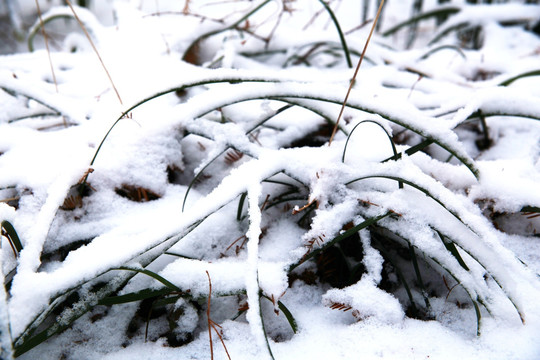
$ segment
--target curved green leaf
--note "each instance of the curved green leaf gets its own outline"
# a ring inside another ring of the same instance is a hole
[[[111,270],[122,270],[131,271],[143,274],[153,278],[160,282],[168,288],[175,291],[181,291],[181,289],[158,274],[149,270],[146,269],[130,267],[124,266],[125,267],[114,268]]]
[[[535,71],[531,71],[520,74],[510,78],[500,83],[499,86],[508,86],[514,82],[520,79],[528,77],[536,76],[540,76],[540,70],[533,70]]]
[[[351,68],[353,67],[352,61],[350,55],[349,49],[346,42],[345,37],[341,29],[341,27],[334,13],[328,4],[323,0],[319,0],[319,1],[323,6],[328,13],[332,20],[334,24],[339,35],[340,39],[347,63],[348,67]]]
[[[14,253],[15,257],[18,257],[18,254],[22,251],[23,247],[18,235],[15,229],[9,221],[5,220],[1,222],[1,234],[7,238]]]
[[[455,14],[459,12],[462,9],[459,7],[447,6],[449,7],[441,7],[434,10],[423,13],[416,16],[396,25],[382,33],[383,36],[389,36],[403,28],[416,23],[423,20],[427,20],[433,18],[437,18],[443,16],[447,16]]]

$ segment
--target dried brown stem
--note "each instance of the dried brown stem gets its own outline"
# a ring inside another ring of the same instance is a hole
[[[58,87],[54,69],[51,56],[50,50],[48,42],[48,37],[46,33],[42,16],[38,0],[35,0],[37,10],[40,22],[42,35],[43,35],[46,49],[48,56],[52,76],[56,91],[58,94]]]
[[[212,288],[211,279],[208,271],[206,271],[208,277],[209,285],[209,293],[208,297],[207,310],[208,328],[210,345],[211,359],[212,360],[214,359],[213,353],[212,330],[213,328],[216,333],[222,344],[229,360],[232,360],[229,354],[226,346],[220,332],[216,327],[222,328],[221,326],[213,321],[210,316],[211,304],[211,296]]]
[[[74,17],[85,34],[98,58],[104,70],[121,105],[123,105],[123,103],[119,93],[113,81],[111,76],[102,59],[86,28],[76,13],[74,9],[70,0],[65,0],[68,5],[73,13]]]
[[[208,329],[209,335],[210,348],[211,356],[211,360],[215,359],[214,358],[213,353],[212,330],[212,321],[210,317],[211,303],[211,294],[212,290],[211,279],[208,271],[206,271],[208,277],[209,285],[209,290],[207,308]]]
[[[364,47],[359,60],[353,76],[350,82],[345,98],[343,102],[335,125],[329,141],[329,145],[331,144],[337,131],[339,125],[340,119],[341,119],[353,86],[355,82],[357,76],[368,46],[373,33],[380,16],[384,4],[384,0],[381,0],[377,13]]]

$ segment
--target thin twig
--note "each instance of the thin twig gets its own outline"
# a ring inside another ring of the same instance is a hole
[[[226,346],[220,332],[216,327],[222,328],[221,326],[213,321],[210,316],[211,302],[211,294],[212,290],[211,279],[208,271],[206,271],[208,277],[209,285],[209,291],[207,308],[207,312],[208,326],[210,346],[211,356],[211,360],[213,360],[213,345],[211,331],[213,328],[216,333],[223,346],[227,356],[229,360],[232,360],[229,354]]]
[[[376,25],[378,21],[384,4],[384,0],[381,0],[375,19],[373,23],[369,34],[362,52],[356,68],[353,77],[350,82],[345,98],[343,102],[335,125],[333,131],[329,140],[329,145],[331,144],[337,131],[339,124],[340,120],[342,116],[351,91],[355,81],[368,46]]]
[[[212,330],[212,321],[210,317],[211,301],[211,294],[212,290],[211,279],[208,271],[206,269],[207,277],[208,275],[209,287],[209,291],[207,309],[208,329],[210,346],[211,358],[211,360],[215,359],[214,358],[213,353]]]
[[[53,79],[55,86],[56,91],[58,94],[58,87],[54,69],[53,65],[50,51],[48,43],[48,38],[45,29],[41,11],[40,9],[39,2],[38,0],[35,0],[36,6],[37,9],[40,22],[42,34],[44,38],[45,45],[48,56],[50,66]]]
[[[70,0],[65,0],[68,5],[73,13],[73,14],[79,25],[85,34],[98,58],[111,84],[116,94],[121,105],[123,105],[120,95],[102,59],[97,49],[88,32],[86,28],[76,13],[72,5]]]
[[[223,347],[229,360],[231,360],[230,353],[229,355],[228,350],[225,344],[222,336],[221,336],[220,332],[216,327],[216,326],[220,328],[221,328],[221,326],[213,321],[214,320],[211,320],[212,324],[212,326],[214,330],[218,336],[219,339],[222,344]]]

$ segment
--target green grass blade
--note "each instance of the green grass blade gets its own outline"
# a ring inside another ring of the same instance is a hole
[[[27,40],[27,45],[29,52],[33,52],[35,50],[34,45],[34,39],[38,32],[41,30],[42,26],[44,26],[48,23],[58,19],[67,19],[74,20],[74,19],[73,15],[67,14],[56,14],[56,15],[43,18],[43,21],[41,22],[38,21],[32,28],[30,28]]]
[[[472,301],[475,311],[477,322],[477,336],[480,336],[481,334],[481,313],[478,305],[476,301],[472,300]]]
[[[60,109],[60,107],[56,106],[57,104],[50,104],[46,102],[42,94],[37,92],[32,91],[28,88],[16,87],[12,85],[8,84],[0,84],[0,89],[4,91],[10,95],[16,98],[20,95],[25,97],[30,100],[33,100],[47,108],[51,110],[54,114],[47,114],[52,116],[57,115],[55,116],[68,115]],[[13,119],[10,121],[15,121],[18,119]]]
[[[268,352],[269,355],[272,360],[275,360],[270,344],[267,333],[264,318],[262,313],[261,298],[261,292],[260,290],[258,295],[259,309],[259,316],[261,320],[262,329],[264,334],[265,339]],[[258,281],[258,276],[257,278],[257,283]]]
[[[13,360],[13,350],[11,328],[9,312],[7,300],[8,300],[8,295],[5,286],[4,288],[0,282],[0,349],[0,359],[9,360]],[[3,271],[0,277],[1,279],[3,276]],[[2,260],[0,260],[0,265],[2,265]]]
[[[345,37],[341,29],[341,27],[334,13],[328,4],[323,0],[319,0],[319,1],[323,6],[328,13],[332,20],[335,26],[340,38],[340,41],[344,51],[348,67],[351,68],[353,67],[352,61],[350,55],[349,49],[346,42]]]
[[[355,102],[351,100],[346,104],[350,108],[377,114],[391,122],[399,125],[435,143],[447,151],[467,167],[473,174],[477,178],[479,178],[479,171],[475,164],[474,160],[467,154],[451,145],[441,138],[438,139],[431,136],[428,128],[420,128],[410,123],[408,119],[396,114],[392,114],[380,109],[374,109]],[[281,97],[273,96],[263,97],[265,96],[255,96],[249,99],[265,98],[281,100],[292,98],[300,98],[308,100],[314,100],[331,103],[341,104],[341,100],[330,99],[321,95],[303,95],[303,96],[296,94],[285,94]],[[248,99],[238,101],[244,101]]]
[[[217,30],[206,33],[200,36],[195,40],[191,44],[184,53],[182,60],[186,61],[186,59],[195,49],[199,45],[201,41],[223,32],[233,29],[242,30],[237,28],[239,25],[261,9],[273,0],[265,0],[258,5],[253,9],[236,21],[231,25]]]
[[[178,287],[159,276],[147,270],[142,271],[142,268],[112,268],[103,271],[102,273],[96,275],[93,279],[81,281],[63,293],[55,297],[45,311],[35,317],[30,324],[20,336],[15,339],[14,346],[15,355],[18,356],[30,350],[44,341],[70,327],[72,323],[78,319],[94,307],[97,302],[116,293],[121,289],[137,274],[141,272],[156,279],[172,290],[177,291],[181,291]],[[66,309],[60,307],[61,313],[57,320],[53,324],[42,330],[35,336],[35,332],[46,319],[53,311],[58,310],[65,298],[75,290],[87,284],[113,269],[120,270],[130,270],[128,271],[123,271],[110,281],[104,286],[96,290],[90,290],[90,294],[84,297],[71,307]],[[179,233],[164,240],[156,245],[152,246],[133,258],[143,267],[148,265],[192,231],[206,219],[211,213],[203,216],[194,221]],[[220,208],[227,204],[222,204]]]
[[[196,174],[189,184],[186,190],[182,204],[182,212],[184,212],[188,196],[192,188],[197,182],[200,177],[207,168],[216,160],[230,148],[228,147],[227,147],[223,150],[213,158],[198,172]]]
[[[268,98],[272,100],[282,101],[287,103],[291,105],[295,105],[301,107],[314,113],[320,116],[329,124],[335,127],[335,121],[332,114],[327,110],[320,107],[313,106],[313,105],[303,99],[299,98],[294,98],[272,97]],[[338,124],[338,128],[343,134],[347,135],[348,134],[344,127]]]
[[[481,299],[479,294],[474,290],[469,288],[462,285],[462,286],[466,293],[469,297],[475,309],[477,320],[477,333],[481,332],[480,331],[480,324],[481,314],[479,309],[477,303],[478,302],[484,306],[489,313],[490,311],[485,302]],[[424,255],[432,261],[439,266],[451,276],[456,282],[456,283],[461,284],[459,277],[448,267],[443,265],[439,259],[430,256],[424,253]],[[408,244],[412,244],[412,240],[404,237],[400,235],[397,235],[401,238]],[[391,229],[384,227],[383,228],[393,233]],[[391,259],[386,253],[385,258]],[[404,276],[397,273],[398,277]],[[478,264],[482,265],[481,263]]]
[[[107,297],[101,300],[97,303],[100,305],[114,305],[126,303],[134,302],[154,297],[159,296],[167,295],[171,293],[171,288],[165,288],[160,290],[146,289],[142,290],[138,292],[134,292],[122,295]]]
[[[426,139],[418,144],[413,146],[406,150],[405,151],[406,154],[410,156],[417,152],[422,150],[435,142],[431,139]],[[392,160],[396,160],[400,158],[401,158],[402,154],[400,153],[383,160],[382,162],[386,162]]]
[[[346,105],[350,108],[379,115],[388,120],[418,134],[427,139],[431,139],[435,143],[447,151],[466,166],[478,179],[479,172],[472,158],[462,150],[447,142],[443,137],[439,136],[436,138],[432,136],[428,127],[418,123],[414,124],[409,118],[382,105],[367,105],[355,99],[351,99]],[[234,104],[249,100],[264,99],[272,99],[286,101],[290,102],[290,99],[313,100],[328,103],[332,103],[342,105],[342,99],[338,99],[332,94],[327,94],[315,93],[308,88],[304,88],[305,94],[299,94],[298,90],[292,91],[293,90],[271,88],[265,93],[252,94],[252,92],[246,93],[234,100]],[[207,113],[212,110],[202,109],[200,115]],[[228,102],[222,105],[229,105],[229,100]]]
[[[342,156],[342,163],[346,162],[345,161],[345,156],[348,144],[353,133],[359,125],[367,122],[368,123],[372,123],[377,125],[383,130],[390,142],[392,149],[394,155],[391,157],[396,157],[397,159],[398,155],[397,150],[394,142],[392,138],[386,129],[379,123],[375,121],[371,120],[364,120],[355,125],[355,126],[351,131],[348,136],[345,144]],[[398,185],[400,189],[403,188],[403,183],[398,181]]]
[[[448,34],[454,31],[458,31],[466,28],[469,27],[469,23],[460,23],[453,26],[449,27],[443,31],[437,34],[427,45],[431,45],[435,43],[441,39]]]
[[[471,114],[466,120],[475,119],[481,116],[485,117],[485,118],[493,116],[507,117],[519,117],[526,118],[534,120],[540,120],[540,116],[537,112],[531,111],[527,111],[530,109],[524,108],[518,108],[511,112],[503,109],[499,110],[493,109],[489,109],[490,111],[483,110],[479,110]]]
[[[515,76],[500,83],[499,86],[508,86],[514,82],[520,79],[528,77],[536,76],[540,76],[540,70],[533,70],[535,71],[531,71],[520,74]]]
[[[340,234],[319,248],[316,249],[305,255],[301,260],[296,263],[289,266],[288,272],[292,271],[292,270],[313,257],[326,249],[355,234],[359,231],[369,226],[374,224],[380,220],[392,214],[392,212],[387,212],[387,213],[374,217],[370,218]]]
[[[418,22],[414,22],[410,24],[407,41],[406,42],[406,49],[410,49],[412,46],[417,36],[418,28]],[[412,13],[413,17],[419,16],[417,15],[421,13],[421,12],[423,5],[423,0],[414,0],[412,6]]]
[[[490,311],[485,302],[480,299],[478,294],[471,293],[470,289],[462,286],[472,303],[475,310],[477,332],[477,336],[480,336],[481,322],[481,313],[478,304],[479,302],[489,313]],[[440,262],[433,258],[430,259],[440,266],[459,284],[460,284],[459,278],[449,269],[443,266]]]
[[[93,165],[100,151],[102,146],[112,131],[121,120],[127,118],[128,114],[140,106],[159,97],[176,92],[181,92],[189,88],[204,85],[219,83],[225,83],[248,82],[252,81],[255,82],[265,82],[269,80],[262,78],[247,79],[230,77],[226,79],[203,79],[184,84],[180,86],[167,89],[156,93],[137,102],[122,113],[111,126],[99,144],[90,163],[90,167]]]
[[[276,180],[272,179],[266,179],[262,181],[264,182],[276,184],[287,186],[291,188],[297,189],[297,186],[293,184],[283,181]]]
[[[517,313],[522,323],[525,323],[525,317],[523,312],[518,305],[518,303],[514,298],[505,288],[502,284],[498,276],[492,273],[487,266],[483,264],[481,260],[475,254],[468,250],[463,247],[460,248],[471,257],[475,261],[486,270],[486,274],[488,274],[495,283],[501,290],[512,305]],[[444,236],[453,242],[451,239],[452,234],[445,234]],[[484,305],[488,311],[489,311],[489,307]],[[475,231],[471,229],[473,232]]]
[[[439,236],[441,239],[444,245],[447,249],[454,257],[457,260],[461,267],[467,271],[471,271],[470,270],[460,255],[458,250],[453,242],[449,240],[443,235],[438,231],[436,231]]]
[[[462,9],[459,7],[455,7],[449,6],[447,7],[441,7],[437,9],[420,14],[407,20],[403,22],[398,24],[382,33],[383,36],[389,36],[403,28],[414,24],[420,21],[438,17],[443,16],[447,16],[452,15],[457,13]]]
[[[454,45],[446,44],[447,45],[442,45],[431,49],[419,58],[419,60],[423,60],[426,59],[435,53],[442,50],[449,49],[456,51],[463,59],[466,59],[466,55],[460,47]]]
[[[417,258],[415,250],[413,245],[409,243],[409,250],[411,257],[414,269],[418,283],[422,291],[422,295],[427,309],[431,308],[430,307],[429,299],[428,298],[426,288],[423,281],[419,267]]]
[[[278,304],[278,308],[282,311],[290,325],[292,330],[296,335],[298,328],[297,323],[291,312],[289,310],[280,300],[276,303]],[[273,302],[271,298],[261,293],[261,297],[266,299],[271,302]],[[234,318],[236,318],[243,312],[239,312],[239,314]]]
[[[398,182],[401,182],[410,186],[420,191],[432,199],[440,205],[451,214],[458,220],[468,228],[475,233],[474,229],[473,229],[462,220],[457,212],[448,208],[443,202],[433,195],[426,189],[418,185],[411,181],[401,177],[397,176],[381,174],[379,175],[370,175],[357,178],[350,181],[345,184],[349,185],[357,181],[374,178],[382,178],[394,180]]]
[[[292,314],[286,306],[280,301],[278,301],[278,308],[282,311],[291,327],[292,331],[296,334],[298,330],[298,326],[296,321]]]
[[[176,253],[168,251],[165,251],[164,254],[181,258],[192,260],[199,260],[199,259],[192,257]]]
[[[294,190],[287,191],[277,196],[275,201],[269,202],[265,208],[265,209],[269,209],[280,204],[288,202],[304,202],[308,201],[307,197],[303,197],[299,196],[295,197],[285,197],[291,194],[297,193],[299,191],[296,189],[292,189]]]
[[[131,271],[144,274],[153,278],[160,282],[168,288],[173,290],[176,291],[181,291],[181,289],[161,276],[156,273],[146,269],[137,268],[124,266],[125,267],[121,267],[113,269],[114,270],[124,270]]]
[[[7,238],[14,253],[15,257],[18,257],[18,254],[22,251],[23,247],[18,235],[15,229],[9,221],[5,220],[1,222],[1,234]]]
[[[431,140],[454,156],[466,166],[478,179],[479,173],[473,160],[464,152],[447,143],[444,139],[438,139],[432,138],[427,128],[421,128],[410,123],[408,119],[396,113],[391,113],[381,108],[373,108],[354,101],[350,101],[347,105],[351,108],[377,114],[386,119]],[[262,78],[234,76],[217,79],[203,79],[185,84],[181,86],[166,90],[155,94],[138,102],[123,113],[121,117],[115,122],[98,147],[90,165],[93,164],[103,143],[112,129],[127,113],[146,102],[166,94],[179,90],[183,90],[190,87],[215,83],[224,83],[259,82],[263,83],[276,82],[280,82],[280,80],[267,78]],[[279,90],[274,88],[266,94],[253,93],[247,94],[235,100],[234,103],[259,99],[272,99],[279,100],[291,103],[290,99],[301,99],[298,101],[313,100],[337,104],[342,105],[342,99],[332,98],[318,94],[307,94],[301,95],[296,91]],[[214,107],[211,109],[201,109],[200,116],[212,111]],[[222,104],[216,104],[216,107],[231,105],[230,100]]]
[[[189,194],[192,188],[196,183],[199,178],[204,172],[207,168],[210,165],[229,149],[231,148],[228,146],[208,162],[195,176],[189,184],[183,199],[182,208],[182,212],[184,212],[186,202]],[[269,120],[275,116],[292,107],[292,105],[285,105],[277,110],[273,113],[265,117],[256,123],[256,124],[246,131],[246,136],[252,132]]]
[[[25,353],[45,341],[54,334],[48,335],[49,334],[45,331],[44,331],[24,342],[24,344],[20,346],[15,347],[13,352],[15,357],[17,357]]]
[[[393,267],[395,271],[397,276],[404,287],[410,302],[411,309],[415,317],[419,314],[418,308],[416,306],[411,290],[405,277],[401,269],[385,247],[382,243],[376,236],[372,236],[372,240],[375,240],[378,244],[376,248],[380,251],[386,260],[390,262]]]
[[[525,206],[519,211],[522,212],[539,213],[540,213],[540,207],[530,206]]]
[[[398,155],[395,144],[392,138],[386,129],[379,123],[373,120],[363,120],[356,124],[349,134],[346,141],[342,155],[342,163],[346,162],[345,161],[345,157],[348,144],[352,135],[359,125],[366,123],[372,123],[380,127],[384,132],[388,138],[392,147],[393,154],[395,154],[392,156],[397,158]]]
[[[44,322],[37,321],[33,321],[30,325],[14,342],[14,355],[17,357],[37,346],[48,339],[70,327],[72,323],[81,317],[95,306],[95,301],[107,297],[111,295],[120,288],[124,286],[134,275],[129,274],[118,277],[113,281],[109,282],[105,286],[94,292],[93,296],[89,297],[85,297],[71,307],[63,310],[54,323],[35,335],[34,334],[36,330]],[[37,316],[42,320],[49,316],[64,300],[69,295],[67,291],[64,295],[57,297],[45,312]]]
[[[239,221],[242,219],[243,207],[245,200],[247,196],[247,192],[245,192],[240,196],[239,203],[237,213],[237,221]]]

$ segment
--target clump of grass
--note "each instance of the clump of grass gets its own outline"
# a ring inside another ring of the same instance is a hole
[[[170,344],[182,345],[186,343],[174,337],[176,323],[184,314],[171,304],[183,301],[192,305],[200,318],[205,304],[210,353],[213,358],[213,334],[217,335],[230,359],[217,322],[211,318],[212,302],[224,296],[236,296],[239,313],[259,310],[252,330],[263,334],[269,357],[273,356],[261,301],[270,301],[276,315],[283,314],[293,333],[299,331],[294,315],[280,299],[284,295],[269,293],[258,281],[258,244],[273,241],[267,230],[275,223],[285,222],[303,234],[290,240],[296,247],[282,254],[285,263],[281,273],[292,282],[326,283],[337,290],[325,298],[330,309],[349,312],[359,321],[365,318],[354,299],[346,301],[334,294],[347,294],[351,288],[371,281],[370,285],[397,298],[405,315],[423,320],[437,318],[431,307],[432,297],[444,298],[474,311],[477,322],[476,333],[480,334],[482,317],[488,314],[498,315],[497,303],[514,308],[517,318],[524,322],[526,315],[513,288],[513,281],[501,268],[501,264],[517,276],[522,276],[519,263],[509,258],[495,239],[495,231],[468,199],[434,179],[431,169],[421,168],[410,157],[430,145],[444,150],[457,160],[456,174],[462,166],[469,170],[474,181],[482,176],[476,162],[463,147],[456,133],[456,127],[467,121],[478,120],[482,128],[481,150],[488,149],[491,140],[486,116],[518,116],[536,119],[539,115],[531,111],[518,110],[506,113],[492,104],[483,104],[460,111],[461,120],[449,127],[444,120],[406,102],[390,108],[387,98],[378,99],[365,96],[367,90],[356,87],[359,70],[384,5],[382,1],[352,79],[348,85],[300,80],[291,75],[225,69],[207,70],[139,100],[116,118],[111,115],[112,124],[95,150],[90,166],[99,165],[104,145],[119,122],[140,107],[168,94],[189,94],[189,100],[175,106],[175,135],[182,138],[182,146],[188,148],[192,138],[205,138],[208,145],[200,147],[205,156],[197,158],[186,151],[187,162],[192,161],[193,174],[181,174],[187,178],[181,216],[171,221],[177,226],[165,236],[162,228],[118,263],[101,268],[89,277],[77,278],[66,288],[52,294],[47,304],[13,340],[14,356],[20,356],[68,328],[94,307],[139,302],[141,309],[132,322],[133,334],[145,324],[147,334],[153,317],[166,316],[171,325],[165,334]],[[156,260],[173,257],[169,265],[183,275],[190,274],[189,263],[209,267],[223,258],[250,259],[250,275],[257,281],[231,290],[212,283],[209,270],[205,270],[209,288],[207,294],[192,295],[192,289],[165,277],[160,270],[152,270]],[[350,138],[360,135],[365,122],[378,124],[390,142],[392,155],[383,161],[350,161]],[[462,9],[446,6],[421,15],[421,1],[415,1],[414,17],[384,33],[389,35],[409,26],[409,46],[416,39],[418,22],[427,19],[450,19]],[[275,120],[294,111],[305,113],[317,126],[293,124],[295,132],[274,148],[255,134],[267,132],[266,138],[279,136],[291,129]],[[206,39],[227,30],[246,31],[239,26],[270,2],[263,0],[230,25],[200,36],[184,51],[184,60],[189,60]],[[112,191],[134,202],[152,201],[167,195],[126,181]],[[59,208],[66,211],[86,207],[83,197],[92,197],[88,170]],[[176,253],[174,247],[189,235],[201,242],[214,240],[210,251],[197,257]],[[251,116],[251,111],[241,111],[245,119],[238,122],[223,117],[224,110],[243,109],[254,102],[265,105],[263,115]],[[352,64],[350,51],[336,14],[321,0],[321,4],[337,29],[348,66]],[[23,246],[11,223],[2,221],[2,235],[7,238],[16,257]],[[238,234],[225,233],[208,220],[219,215],[237,227]],[[420,140],[412,146],[396,145],[396,128]],[[98,239],[81,242],[73,240],[67,252],[74,254],[98,243]],[[53,103],[44,95],[39,100],[57,115],[64,115],[63,102]],[[425,51],[422,60],[443,49],[450,49],[463,56],[463,51],[456,46],[442,45]],[[17,95],[26,95],[14,82],[5,80],[0,87]],[[137,274],[153,278],[153,285],[134,289]],[[500,85],[507,86],[521,78],[539,75],[533,71],[509,78]],[[187,203],[189,193],[200,189],[200,200],[193,205]],[[537,203],[521,208],[530,216],[538,216]],[[208,191],[210,181],[203,176],[213,168],[212,181],[219,183]],[[41,25],[56,18],[45,16]],[[322,139],[314,143],[314,130]],[[443,162],[430,158],[437,166]]]

